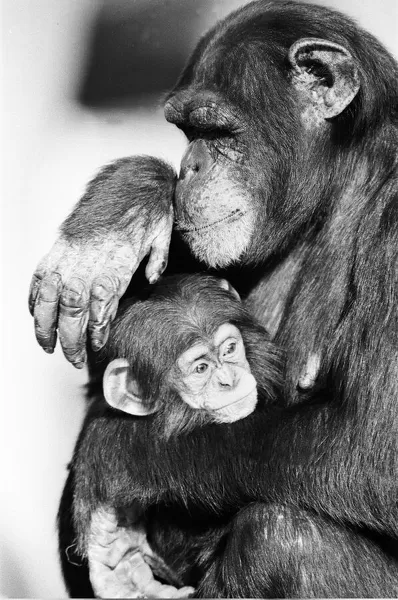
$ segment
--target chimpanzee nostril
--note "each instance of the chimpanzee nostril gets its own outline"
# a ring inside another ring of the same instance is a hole
[[[194,140],[188,147],[182,159],[179,178],[180,180],[184,180],[189,176],[195,175],[209,167],[212,163],[212,160],[206,144],[203,140]]]
[[[187,176],[188,175],[193,172],[196,173],[200,170],[200,165],[196,162],[191,162],[185,163],[185,162],[181,164],[179,179],[184,180]]]

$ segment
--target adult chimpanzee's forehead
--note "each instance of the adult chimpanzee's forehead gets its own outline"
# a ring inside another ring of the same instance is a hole
[[[223,92],[229,100],[234,100],[238,105],[245,104],[254,84],[262,85],[270,77],[273,84],[279,75],[285,74],[288,66],[287,53],[292,44],[300,38],[323,38],[342,44],[351,49],[351,39],[352,23],[343,15],[325,7],[308,3],[282,0],[275,2],[258,0],[238,9],[210,30],[201,40],[191,57],[172,94],[192,86],[201,89],[207,88]]]

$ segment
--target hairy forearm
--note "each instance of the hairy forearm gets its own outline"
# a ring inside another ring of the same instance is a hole
[[[133,233],[132,228],[143,226],[151,219],[155,221],[170,211],[175,186],[176,176],[174,171],[169,165],[158,159],[146,156],[134,156],[120,159],[104,167],[88,185],[85,193],[72,212],[62,225],[61,230],[66,239],[81,240],[86,241],[114,231],[119,235],[123,232],[127,234]]]
[[[98,350],[103,347],[109,334],[110,324],[116,313],[119,301],[125,292],[142,260],[149,255],[145,270],[145,276],[150,283],[154,283],[166,269],[173,223],[173,199],[176,176],[173,169],[164,162],[149,156],[134,156],[119,160],[105,167],[89,185],[86,192],[61,228],[61,233],[52,248],[39,263],[32,277],[29,295],[29,308],[35,320],[35,331],[38,342],[46,352],[52,353],[57,342],[57,333],[66,358],[78,368],[82,368],[87,359],[86,342],[89,336],[93,349]]]
[[[286,503],[301,507],[308,506],[339,521],[345,521],[375,529],[394,535],[398,535],[398,515],[396,510],[397,474],[380,472],[377,466],[378,457],[371,444],[365,446],[360,430],[356,433],[352,415],[347,414],[342,405],[340,413],[337,417],[335,407],[325,404],[302,406],[289,410],[283,409],[271,416],[264,429],[261,448],[258,452],[259,460],[255,469],[255,481],[250,491],[253,498],[274,502],[282,500]],[[393,464],[392,449],[386,446],[386,463]],[[333,439],[327,434],[333,429],[339,433]]]

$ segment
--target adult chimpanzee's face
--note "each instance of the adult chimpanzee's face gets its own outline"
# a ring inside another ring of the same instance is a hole
[[[196,256],[212,267],[224,267],[237,261],[241,264],[258,263],[295,240],[300,231],[312,217],[320,197],[329,196],[321,160],[332,137],[333,121],[351,102],[359,90],[358,69],[348,49],[331,39],[321,39],[324,32],[321,24],[310,31],[300,26],[299,9],[296,23],[292,15],[285,17],[278,7],[278,3],[255,2],[229,17],[201,40],[165,106],[165,118],[183,130],[190,142],[182,160],[175,198],[176,226]]]
[[[230,323],[225,323],[218,328],[211,339],[203,339],[183,353],[179,358],[176,365],[171,374],[171,382],[183,401],[193,408],[205,410],[215,422],[232,422],[243,418],[253,412],[257,402],[257,395],[256,382],[251,372],[246,358],[244,344],[239,329]]]
[[[251,174],[247,157],[247,144],[238,111],[230,106],[215,93],[204,93],[185,99],[183,94],[174,96],[166,105],[166,115],[168,119],[177,123],[186,133],[190,142],[182,160],[179,179],[176,186],[175,207],[177,227],[195,255],[209,265],[215,267],[223,267],[240,258],[251,241],[256,217],[256,207],[253,194],[250,190],[250,182],[254,182],[254,174]]]

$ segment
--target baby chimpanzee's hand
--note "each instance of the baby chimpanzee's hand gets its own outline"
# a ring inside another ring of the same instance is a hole
[[[194,588],[188,587],[177,588],[171,585],[165,585],[156,580],[148,563],[159,566],[162,571],[162,564],[167,569],[162,560],[155,556],[148,544],[143,526],[137,522],[128,527],[119,526],[116,514],[112,509],[99,508],[92,517],[88,547],[88,556],[91,584],[96,597],[103,598],[137,598],[141,597],[164,598],[185,598],[194,593]]]

